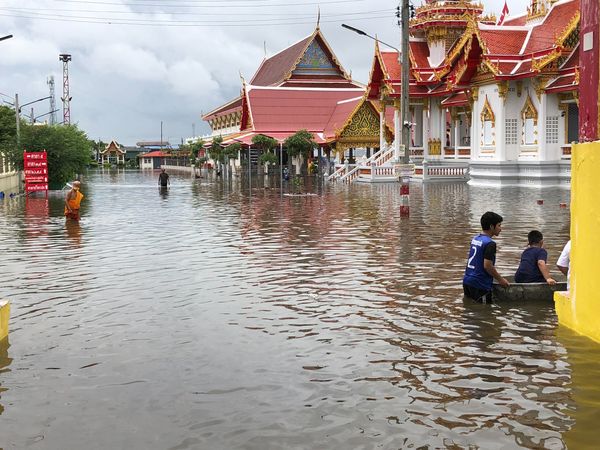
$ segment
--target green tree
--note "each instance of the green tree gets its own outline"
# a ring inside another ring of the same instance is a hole
[[[258,149],[259,165],[264,162],[265,162],[261,156],[265,153],[270,153],[278,146],[277,140],[271,137],[261,134],[257,134],[252,139],[252,144]],[[261,167],[259,167],[259,173],[261,173]]]
[[[306,173],[306,168],[307,158],[310,153],[317,145],[314,140],[314,135],[306,130],[303,129],[288,137],[284,142],[284,146],[286,147],[288,155],[288,166],[291,173],[291,157],[302,157],[302,171]]]
[[[209,156],[214,160],[217,165],[223,162],[223,145],[222,147],[223,137],[221,136],[215,136],[212,141],[211,145],[209,149]]]
[[[7,156],[9,158],[16,146],[16,128],[15,111],[7,106],[0,106],[0,152]]]
[[[32,151],[46,151],[48,155],[48,170],[50,183],[52,188],[60,188],[77,174],[82,173],[90,162],[91,148],[90,142],[84,132],[73,125],[59,125],[47,126],[27,125],[21,128],[20,148],[13,151],[11,158],[17,168],[23,169],[23,150]]]

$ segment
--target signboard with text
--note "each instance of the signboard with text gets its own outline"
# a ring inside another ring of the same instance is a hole
[[[48,191],[48,172],[47,153],[45,152],[24,152],[25,192]]]

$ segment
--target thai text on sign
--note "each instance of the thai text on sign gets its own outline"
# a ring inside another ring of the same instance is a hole
[[[48,186],[47,153],[45,152],[24,152],[25,192],[48,191]]]

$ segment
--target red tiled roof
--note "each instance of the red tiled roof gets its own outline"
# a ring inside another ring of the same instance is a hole
[[[469,100],[464,90],[460,92],[450,96],[442,101],[441,104],[443,107],[458,106],[464,106],[468,104]]]
[[[386,52],[381,52],[381,54],[385,70],[387,74],[391,80],[401,80],[401,66],[399,60],[399,56],[398,52],[394,52],[384,51]]]
[[[528,15],[524,14],[523,15],[512,17],[506,17],[503,23],[502,26],[522,26],[526,25],[526,20],[527,16]]]
[[[324,128],[323,134],[326,139],[334,138],[337,131],[344,125],[356,108],[359,103],[362,99],[362,97],[356,98],[346,101],[338,102],[328,122]]]
[[[251,131],[241,135],[241,136],[235,139],[227,139],[223,141],[223,145],[230,145],[236,142],[240,143],[247,146],[252,146],[252,139],[256,136],[260,134],[270,137],[274,139],[280,143],[282,143],[289,137],[296,133],[296,131],[280,132],[257,132]],[[313,140],[318,144],[322,144],[326,142],[323,138],[321,133],[313,133]]]
[[[579,46],[578,44],[568,57],[566,61],[563,63],[559,69],[560,70],[574,69],[574,68],[579,66]]]
[[[427,42],[415,41],[409,42],[410,48],[411,53],[416,64],[418,68],[430,68],[430,64],[428,59],[429,53],[429,48]]]
[[[241,96],[225,104],[210,112],[203,116],[203,120],[208,121],[218,116],[228,114],[237,110],[240,110],[242,105],[242,98]]]
[[[523,45],[525,39],[528,33],[527,29],[520,30],[502,29],[505,27],[497,27],[489,29],[484,28],[479,31],[480,36],[484,42],[487,48],[488,54],[497,55],[518,55]]]
[[[148,153],[142,154],[140,154],[139,157],[146,157],[150,158],[159,157],[168,157],[172,155],[169,153],[164,152],[160,151],[153,151]]]
[[[566,75],[560,76],[548,85],[545,90],[547,92],[556,92],[571,91],[577,89],[578,85],[576,82],[575,75],[574,73]]]
[[[322,132],[329,121],[336,107],[338,102],[362,96],[364,93],[364,89],[330,90],[318,89],[266,88],[247,86],[248,110],[243,114],[251,114],[253,127],[253,131],[266,134],[274,132],[294,132],[301,129],[305,129],[311,132]]]
[[[270,86],[278,83],[284,80],[286,74],[292,70],[294,65],[301,55],[309,43],[315,37],[311,35],[267,59],[264,59],[251,81],[250,84],[257,86]]]
[[[525,54],[535,52],[552,48],[556,39],[556,35],[560,34],[573,17],[580,9],[579,0],[573,0],[568,2],[554,4],[549,13],[541,23],[535,26],[532,31],[531,36],[524,51]]]

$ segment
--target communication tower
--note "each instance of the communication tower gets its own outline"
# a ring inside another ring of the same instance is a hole
[[[47,83],[49,87],[50,105],[50,110],[49,125],[56,125],[56,112],[55,89],[55,85],[54,76],[50,75],[47,80]]]
[[[59,54],[59,60],[63,62],[63,96],[61,99],[63,103],[63,122],[65,125],[69,125],[71,116],[70,109],[70,102],[72,98],[69,93],[69,81],[68,64],[72,58],[70,54]]]

